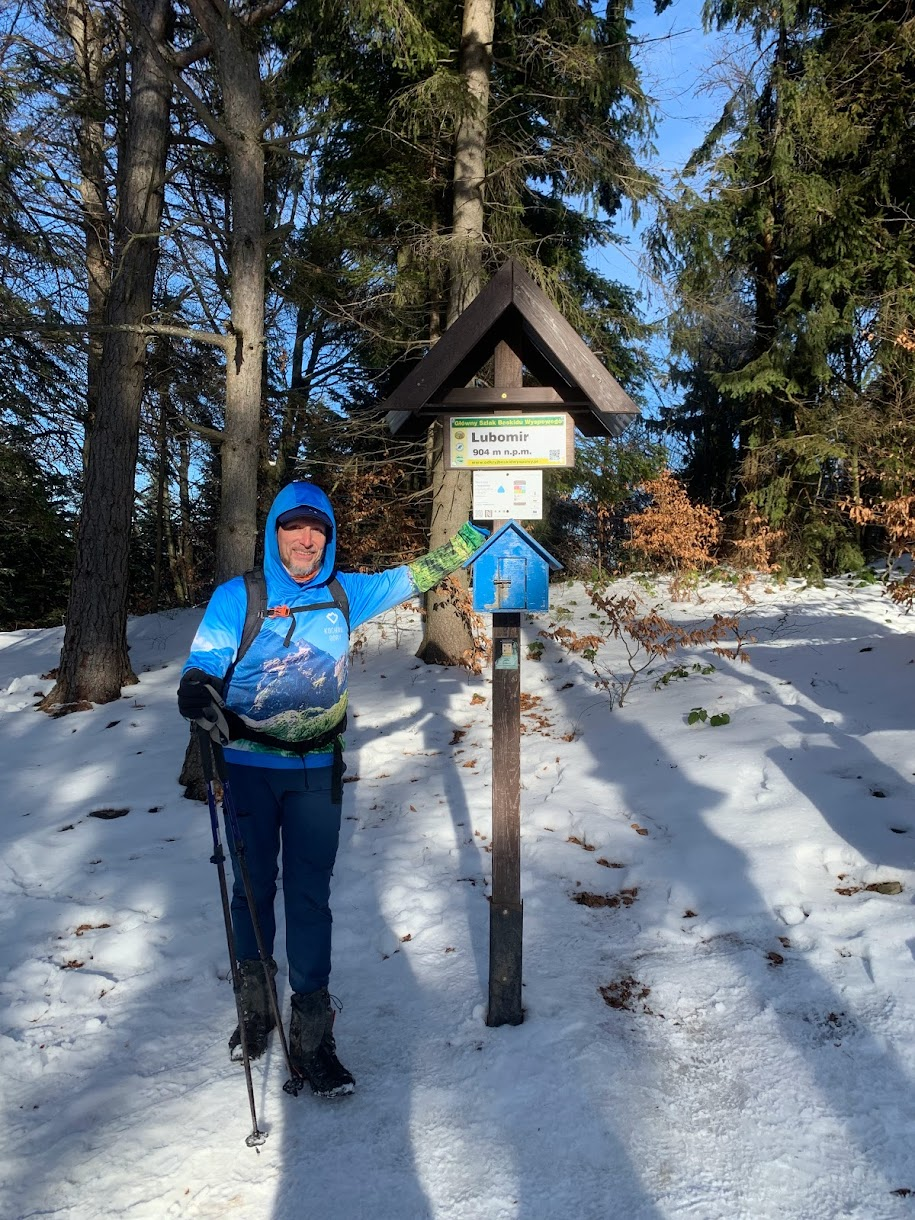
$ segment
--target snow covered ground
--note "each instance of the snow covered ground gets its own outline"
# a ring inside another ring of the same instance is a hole
[[[61,644],[60,630],[0,634],[0,842],[0,1212],[8,1220],[201,1217],[372,1220],[886,1220],[915,1215],[915,833],[913,715],[915,624],[872,588],[841,580],[820,588],[755,586],[750,607],[733,590],[703,585],[700,602],[671,609],[684,622],[737,606],[756,636],[750,662],[653,685],[674,661],[640,681],[623,708],[611,711],[586,662],[547,642],[541,662],[523,662],[522,833],[525,1022],[519,1027],[486,1027],[491,752],[489,679],[418,664],[419,616],[401,608],[369,628],[353,665],[344,830],[333,891],[338,1045],[359,1090],[340,1102],[285,1097],[278,1045],[253,1069],[264,1146],[253,1151],[243,1076],[225,1050],[234,1012],[208,816],[176,784],[186,736],[173,696],[198,612],[175,612],[131,621],[132,660],[142,680],[118,702],[55,720],[33,710]],[[583,586],[555,585],[552,608],[582,633],[596,628]],[[728,725],[686,722],[695,706],[730,715]],[[528,641],[550,622],[543,616],[523,628]]]

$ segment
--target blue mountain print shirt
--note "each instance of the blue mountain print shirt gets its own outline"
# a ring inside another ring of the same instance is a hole
[[[223,695],[227,706],[257,730],[286,741],[302,742],[319,736],[337,723],[346,708],[349,637],[345,616],[340,608],[327,607],[286,617],[265,618],[258,635],[237,666]],[[301,607],[333,601],[327,583],[334,571],[336,552],[336,525],[331,503],[321,490],[308,482],[295,482],[280,490],[266,521],[264,566],[268,607]],[[449,543],[419,561],[374,574],[337,573],[337,578],[348,596],[351,629],[433,586],[435,572],[438,579],[459,566],[485,539],[486,533],[468,525]],[[201,621],[183,672],[196,668],[223,679],[238,651],[246,616],[247,596],[243,577],[235,577],[216,588]],[[320,572],[304,585],[295,581],[280,562],[275,523],[280,514],[297,507],[316,509],[331,522]],[[224,749],[231,762],[270,767],[323,766],[331,761],[332,747],[300,756],[239,738]],[[287,644],[291,621],[294,627]]]

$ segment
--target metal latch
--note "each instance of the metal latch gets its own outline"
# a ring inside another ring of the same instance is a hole
[[[506,594],[507,594],[511,586],[512,582],[510,578],[501,577],[495,578],[493,582],[495,591],[495,606],[500,607]]]

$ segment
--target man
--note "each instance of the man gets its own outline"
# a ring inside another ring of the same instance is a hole
[[[345,723],[349,629],[428,589],[470,557],[488,535],[468,522],[450,542],[415,562],[375,574],[335,573],[336,527],[331,503],[319,487],[298,481],[280,491],[268,515],[265,533],[266,614],[256,636],[240,657],[249,592],[242,576],[216,587],[192,645],[178,690],[179,711],[188,719],[200,720],[212,711],[215,691],[232,740],[224,749],[226,779],[238,816],[254,901],[267,954],[272,954],[275,935],[274,903],[280,850],[282,855],[287,958],[292,992],[289,1046],[293,1069],[322,1097],[353,1092],[354,1079],[338,1059],[332,1031],[334,1012],[328,990],[331,959],[330,881],[338,847],[342,799],[342,733]],[[241,982],[241,1007],[250,1057],[263,1055],[274,1021],[269,992],[277,969],[271,956],[264,972],[233,844],[231,849],[234,874],[232,917]],[[242,1032],[237,1028],[230,1039],[230,1053],[237,1058]]]

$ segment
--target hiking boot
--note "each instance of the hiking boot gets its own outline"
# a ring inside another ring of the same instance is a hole
[[[336,1014],[327,989],[323,988],[309,994],[293,993],[289,1043],[290,1059],[295,1074],[307,1082],[316,1095],[327,1098],[350,1094],[355,1090],[354,1078],[338,1059],[332,1030]]]
[[[277,968],[275,961],[271,957],[267,962],[267,976],[260,959],[246,959],[238,963],[240,990],[240,1002],[249,1059],[257,1059],[266,1051],[269,1034],[275,1025],[269,989],[273,989]],[[236,1027],[229,1040],[230,1058],[237,1063],[243,1061],[240,1027]]]

